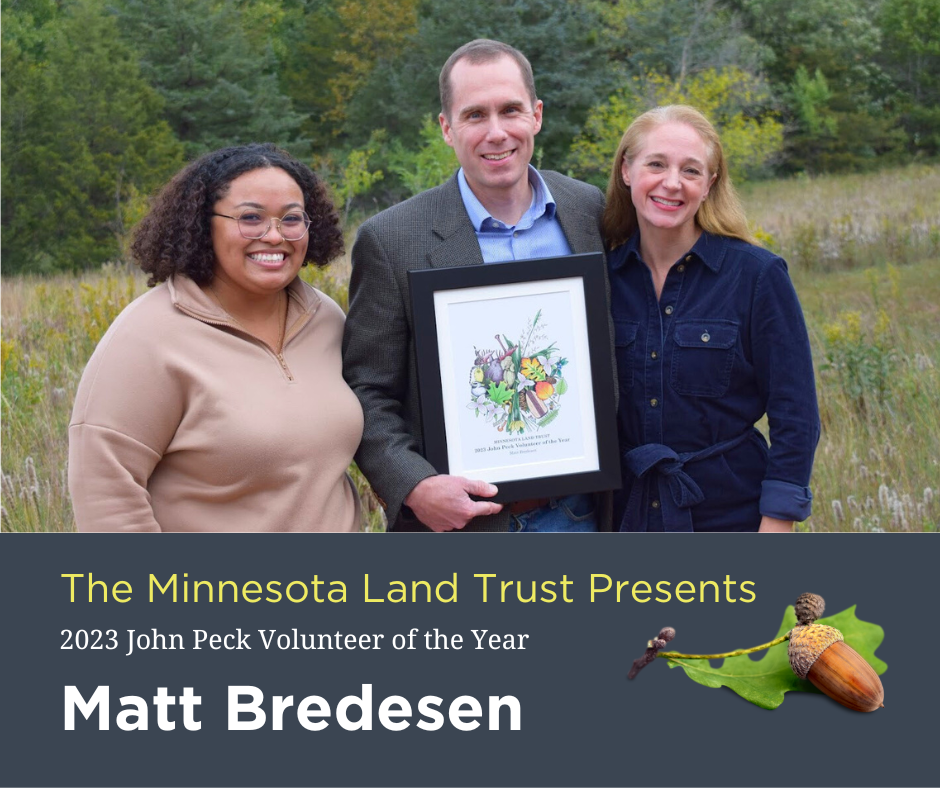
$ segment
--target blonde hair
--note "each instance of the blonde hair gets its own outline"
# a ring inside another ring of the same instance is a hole
[[[623,162],[632,163],[647,137],[665,123],[683,123],[695,130],[705,145],[708,159],[708,169],[715,177],[705,200],[696,213],[696,224],[707,232],[756,243],[756,239],[750,233],[742,206],[732,184],[718,133],[705,116],[693,107],[678,104],[658,107],[644,113],[635,119],[625,131],[615,155],[606,197],[606,206],[602,222],[604,235],[610,249],[625,243],[638,227],[636,210],[633,204],[629,187],[624,183],[621,171]]]

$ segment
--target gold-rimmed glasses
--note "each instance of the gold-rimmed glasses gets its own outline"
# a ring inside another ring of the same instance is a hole
[[[292,210],[279,218],[271,217],[259,211],[248,210],[237,216],[226,215],[214,212],[213,216],[236,220],[240,234],[246,239],[255,240],[263,238],[275,223],[279,233],[286,241],[299,241],[307,234],[311,221],[308,215],[303,211]]]

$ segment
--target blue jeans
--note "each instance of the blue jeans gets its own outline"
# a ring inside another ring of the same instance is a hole
[[[581,494],[558,498],[553,498],[544,506],[523,513],[511,515],[510,532],[597,532],[597,523],[595,509],[595,496],[587,494]]]

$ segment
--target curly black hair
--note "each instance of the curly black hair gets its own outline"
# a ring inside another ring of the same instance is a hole
[[[280,168],[293,178],[304,194],[304,209],[311,219],[305,265],[309,263],[325,266],[345,250],[338,216],[324,183],[310,168],[271,143],[253,143],[248,145],[228,147],[203,155],[176,174],[157,196],[149,212],[137,226],[131,252],[141,269],[150,275],[147,286],[154,286],[177,273],[186,275],[199,285],[208,285],[214,277],[215,258],[211,235],[211,215],[215,204],[225,196],[230,183],[244,173],[261,168]]]

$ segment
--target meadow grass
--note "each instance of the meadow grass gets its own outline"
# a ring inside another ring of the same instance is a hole
[[[815,362],[822,431],[811,485],[815,496],[813,517],[803,527],[817,531],[909,531],[936,530],[940,515],[940,378],[940,273],[936,258],[902,266],[887,266],[826,274],[793,273],[810,331]]]
[[[813,346],[823,431],[813,472],[814,514],[800,529],[812,531],[936,531],[940,520],[940,203],[940,167],[914,166],[878,174],[779,181],[752,185],[741,191],[749,216],[763,242],[786,257],[805,312]],[[78,276],[4,278],[0,292],[2,315],[2,529],[13,531],[72,531],[73,523],[67,488],[67,426],[75,391],[85,363],[111,321],[132,299],[146,290],[144,276],[121,265]],[[349,265],[348,256],[325,270],[304,269],[302,276],[347,308]],[[351,472],[365,504],[369,531],[384,528],[383,511],[356,467]]]
[[[875,173],[815,178],[802,177],[747,185],[741,192],[751,222],[758,230],[758,235],[786,259],[794,270],[831,272],[888,263],[901,265],[940,257],[940,166],[912,165],[907,167]]]

